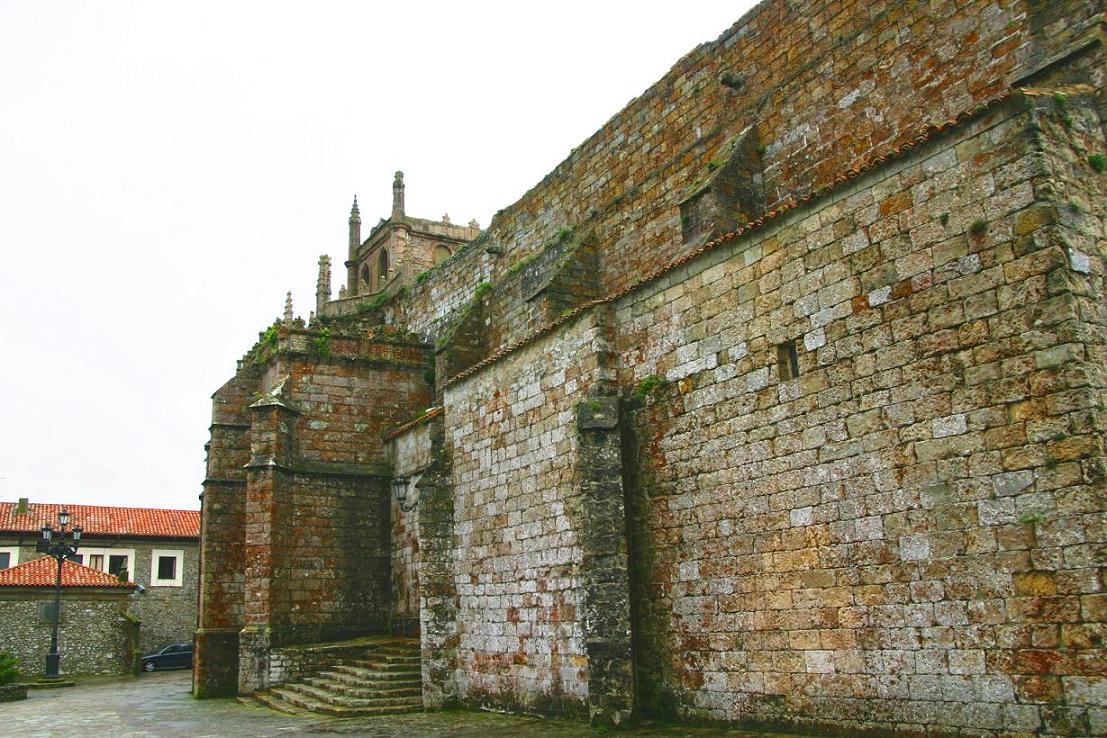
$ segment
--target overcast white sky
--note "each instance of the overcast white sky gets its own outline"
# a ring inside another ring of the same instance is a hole
[[[0,499],[198,509],[211,393],[233,374],[236,361],[283,308],[285,290],[292,289],[298,315],[313,308],[317,255],[326,252],[336,261],[334,288],[342,281],[348,207],[356,192],[368,226],[390,209],[392,173],[405,170],[407,212],[416,216],[488,223],[492,213],[516,200],[601,125],[699,43],[715,39],[754,2],[485,2],[64,2],[0,0],[0,390]]]

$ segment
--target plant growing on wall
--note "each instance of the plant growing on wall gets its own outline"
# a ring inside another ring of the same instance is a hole
[[[263,364],[275,353],[278,347],[279,337],[280,320],[278,319],[261,333],[258,342],[251,350],[252,360],[254,364]]]
[[[644,398],[665,387],[669,383],[664,378],[651,374],[640,381],[635,389],[635,394],[640,398]]]
[[[331,335],[328,327],[324,327],[320,332],[319,336],[312,340],[312,346],[316,354],[325,359],[329,359],[331,355],[329,344]]]
[[[493,285],[489,282],[485,281],[478,284],[474,292],[473,297],[474,300],[479,300],[489,293],[493,290]]]

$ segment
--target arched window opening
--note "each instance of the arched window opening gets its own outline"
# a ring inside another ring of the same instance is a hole
[[[451,252],[447,247],[440,245],[434,247],[433,256],[433,262],[435,266],[447,260],[451,256]]]
[[[362,266],[361,273],[361,282],[367,287],[371,286],[372,282],[372,276],[370,266],[366,264]]]
[[[381,249],[378,259],[378,268],[377,272],[378,276],[378,288],[383,287],[389,277],[389,256],[386,249]]]

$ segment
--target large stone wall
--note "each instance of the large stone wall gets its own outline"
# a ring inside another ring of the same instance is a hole
[[[486,370],[446,388],[445,438],[452,465],[454,517],[451,556],[457,596],[456,697],[464,704],[587,715],[603,708],[606,721],[618,722],[625,714],[632,690],[626,679],[614,684],[603,681],[620,667],[609,668],[612,661],[629,664],[629,654],[605,645],[626,637],[627,595],[622,524],[622,495],[616,471],[615,485],[598,491],[582,469],[586,462],[576,420],[580,405],[605,407],[605,399],[588,400],[615,378],[609,360],[607,319],[597,311]],[[596,568],[604,567],[617,583],[609,589]],[[615,511],[610,520],[601,520],[601,510]]]
[[[702,44],[679,61],[668,74],[619,112],[519,200],[498,213],[487,230],[470,247],[430,273],[391,314],[392,319],[419,333],[433,333],[449,313],[463,305],[481,281],[501,282],[567,228],[602,243],[599,265],[600,293],[621,289],[700,244],[684,232],[682,209],[726,163],[730,144],[747,128],[756,142],[758,182],[766,211],[828,185],[848,170],[917,136],[928,124],[943,121],[996,95],[1071,48],[1100,4],[1081,0],[1055,2],[983,0],[885,3],[765,0],[713,42]],[[530,333],[542,305],[524,298],[499,303],[490,318],[492,351]]]
[[[453,644],[453,688],[431,678],[426,686],[470,705],[580,713],[611,722],[613,689],[594,682],[604,652],[589,648],[588,602],[612,602],[589,573],[602,570],[631,589],[639,709],[644,713],[833,730],[877,730],[952,736],[963,730],[1064,735],[1100,734],[1106,726],[1097,634],[1103,630],[1101,583],[1103,430],[1098,410],[1103,383],[1102,180],[1090,159],[1105,148],[1094,100],[1083,87],[1017,95],[831,192],[707,253],[614,301],[586,311],[513,351],[480,364],[446,387],[442,420],[453,497],[447,537],[457,603],[447,622],[424,614],[424,640]],[[592,415],[619,417],[610,399],[614,366],[625,401],[622,471],[628,487],[629,571],[594,555],[597,514],[582,491],[605,475],[603,440],[582,454]]]
[[[62,616],[59,628],[60,673],[65,676],[82,675],[117,675],[131,673],[138,636],[138,624],[126,615],[130,590],[119,593],[103,593],[62,591]],[[0,650],[9,652],[18,659],[20,672],[28,680],[42,676],[51,640],[52,620],[47,615],[53,604],[53,591],[48,588],[34,590],[23,589],[0,592]]]
[[[345,302],[309,331],[284,328],[262,368],[221,390],[240,418],[212,435],[222,457],[240,459],[245,441],[249,471],[209,485],[247,483],[235,535],[245,541],[242,629],[239,690],[263,687],[270,650],[288,638],[290,622],[320,623],[339,600],[273,587],[337,525],[329,506],[360,495],[375,499],[373,522],[392,541],[357,553],[386,604],[369,620],[408,622],[418,601],[425,705],[558,712],[618,725],[633,713],[864,734],[990,737],[1107,735],[1103,654],[1104,378],[1107,355],[1102,282],[1104,176],[1102,2],[978,0],[884,3],[767,0],[714,42],[695,49],[453,257],[380,302]],[[418,510],[402,514],[386,487],[394,475],[417,477]],[[416,380],[433,361],[440,410],[411,423],[436,397]],[[321,463],[365,484],[332,488],[317,481]],[[375,356],[384,322],[396,333],[387,357]]]
[[[1103,184],[1086,157],[1104,148],[1094,107],[1047,97],[1019,97],[946,137],[745,238],[736,239],[618,302],[620,370],[624,386],[660,377],[634,416],[632,508],[640,686],[644,709],[726,721],[748,720],[847,730],[878,728],[953,735],[958,729],[1055,735],[1103,735],[1105,692],[1098,635],[1105,626],[1101,591],[1103,422],[1098,410],[1103,384],[1102,219],[1075,212],[1057,181]],[[790,343],[797,348],[799,377],[789,379],[777,348]],[[1081,131],[1083,152],[1073,156],[1067,139]]]
[[[389,483],[391,473],[383,441],[384,434],[430,402],[430,388],[424,376],[428,361],[428,347],[398,337],[340,332],[320,338],[287,323],[270,330],[240,364],[238,376],[216,394],[202,522],[205,552],[200,627],[197,634],[196,693],[202,696],[258,690],[268,685],[270,649],[295,644],[341,639],[386,631],[391,610]]]

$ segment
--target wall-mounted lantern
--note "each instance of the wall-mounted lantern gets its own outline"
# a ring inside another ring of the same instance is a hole
[[[411,481],[406,477],[399,477],[392,480],[391,485],[394,496],[402,512],[410,512],[419,504],[417,499],[407,505],[408,489]]]

